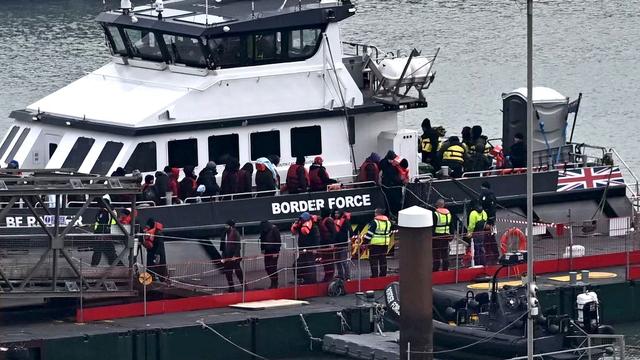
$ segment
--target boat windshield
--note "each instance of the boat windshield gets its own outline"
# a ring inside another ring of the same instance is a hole
[[[128,53],[125,44],[118,28],[114,26],[106,26],[106,30],[110,41],[109,40],[111,50],[114,55],[128,56]]]
[[[173,63],[186,65],[189,66],[204,67],[206,66],[206,62],[202,47],[199,39],[190,37],[163,34],[163,38],[170,56]]]
[[[158,61],[163,61],[164,59],[161,49],[161,46],[158,42],[154,33],[144,30],[125,28],[125,32],[130,42],[134,58],[135,57],[147,60]]]

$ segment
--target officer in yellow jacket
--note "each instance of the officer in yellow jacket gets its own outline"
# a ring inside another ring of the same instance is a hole
[[[449,264],[448,258],[449,256],[449,244],[452,239],[451,233],[452,227],[452,215],[448,209],[446,209],[444,199],[438,199],[436,203],[436,210],[434,213],[433,244],[432,243],[433,252],[433,271],[444,271],[448,270]]]
[[[383,277],[387,275],[387,262],[386,257],[391,238],[392,225],[388,218],[384,213],[384,209],[376,208],[374,218],[369,224],[369,228],[367,233],[364,237],[363,242],[369,249],[369,259],[371,270],[371,277]]]
[[[467,229],[468,233],[468,237],[473,239],[474,249],[474,259],[475,265],[485,265],[485,244],[484,246],[485,239],[490,233],[487,223],[488,217],[482,206],[482,202],[478,200],[474,203],[474,208],[469,215]]]
[[[442,158],[442,166],[448,166],[450,170],[450,176],[456,178],[461,177],[464,171],[463,165],[467,157],[467,150],[461,143],[457,136],[450,136],[445,147],[444,145],[441,150]]]
[[[93,228],[94,234],[111,234],[111,225],[116,225],[116,217],[109,211],[110,199],[109,195],[105,195],[100,199],[98,200],[100,207],[96,215],[95,222]],[[91,266],[96,266],[100,264],[103,252],[105,254],[109,265],[113,264],[117,257],[114,244],[108,236],[104,236],[94,240],[94,244],[92,245],[93,251],[91,262]]]

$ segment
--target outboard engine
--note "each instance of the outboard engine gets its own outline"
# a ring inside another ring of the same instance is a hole
[[[599,303],[597,294],[594,292],[586,291],[583,293],[578,295],[576,302],[578,315],[577,322],[587,333],[597,333],[600,324],[599,313]]]

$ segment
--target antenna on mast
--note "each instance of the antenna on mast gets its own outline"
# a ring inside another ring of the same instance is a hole
[[[208,23],[208,0],[205,0],[205,24],[206,26],[210,25]]]
[[[251,9],[252,19],[256,18],[255,17],[255,1],[252,1],[251,4]]]

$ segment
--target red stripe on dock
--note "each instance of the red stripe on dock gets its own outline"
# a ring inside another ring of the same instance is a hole
[[[225,294],[200,296],[178,299],[151,301],[147,302],[147,315],[153,315],[206,309],[219,308],[242,302],[242,293],[229,293]],[[142,302],[135,303],[78,309],[76,313],[77,321],[91,321],[144,316],[144,306]],[[573,269],[592,269],[626,265],[628,255],[630,263],[640,263],[640,251],[633,251],[628,254],[624,252],[573,258]],[[254,290],[245,292],[245,302],[275,299],[290,299],[295,297],[295,291],[293,287],[265,290]],[[348,293],[370,290],[380,290],[390,283],[399,280],[399,276],[395,275],[381,278],[364,279],[360,282],[356,281],[347,282],[346,289]],[[571,264],[570,259],[555,259],[534,261],[534,270],[536,274],[566,272],[570,270]],[[298,299],[304,299],[316,297],[327,296],[327,283],[300,285],[297,291]],[[482,276],[491,276],[498,266],[491,267],[462,269],[458,273],[458,282],[468,282]],[[433,285],[450,284],[456,282],[456,274],[454,270],[433,273]],[[525,264],[510,268],[510,272],[503,270],[500,277],[517,274],[523,274],[526,270]],[[629,280],[640,280],[640,266],[632,266],[629,271]]]

